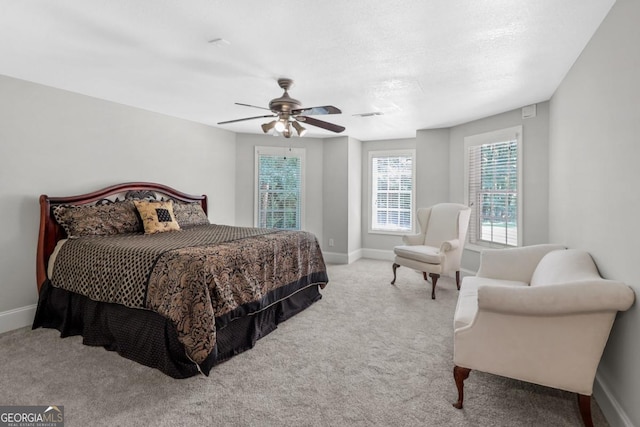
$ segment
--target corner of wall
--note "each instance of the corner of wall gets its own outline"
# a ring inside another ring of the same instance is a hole
[[[609,424],[615,426],[634,427],[634,424],[612,393],[607,383],[601,375],[596,374],[593,390],[593,394],[598,404]]]

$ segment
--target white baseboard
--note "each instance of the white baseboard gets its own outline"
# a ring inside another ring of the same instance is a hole
[[[0,333],[2,333],[28,326],[33,323],[37,305],[33,305],[27,306],[3,312],[0,312]]]
[[[462,277],[469,276],[475,276],[477,272],[463,268],[460,269]]]
[[[323,250],[323,257],[326,263],[329,264],[349,264],[349,258],[348,254],[343,253],[325,252]]]
[[[633,427],[635,424],[630,419],[627,414],[618,402],[611,392],[610,388],[600,375],[596,374],[593,390],[593,394],[599,406],[608,422],[610,426]]]
[[[347,254],[344,253],[326,252],[323,251],[323,255],[325,262],[332,264],[349,264],[358,260],[362,258],[367,258],[364,254],[365,249],[358,249]]]
[[[387,250],[369,249],[363,248],[361,250],[363,258],[376,259],[378,260],[393,261],[394,257],[394,254],[392,250]]]
[[[356,261],[361,258],[363,258],[362,251],[362,249],[358,249],[358,250],[351,252],[348,255],[348,263],[351,263]]]

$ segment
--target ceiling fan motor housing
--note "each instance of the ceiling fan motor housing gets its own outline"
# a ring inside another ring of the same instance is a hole
[[[293,80],[284,78],[280,78],[282,79],[278,79],[278,83],[281,88],[285,90],[282,96],[278,98],[272,99],[269,104],[269,109],[275,113],[287,113],[293,110],[299,109],[303,108],[301,102],[297,100],[290,97],[288,91],[293,84]]]

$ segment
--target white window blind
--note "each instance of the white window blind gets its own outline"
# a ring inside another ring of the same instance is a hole
[[[467,201],[472,210],[468,234],[470,243],[474,244],[494,246],[518,246],[521,239],[521,157],[520,153],[521,127],[495,133],[491,133],[465,139],[467,163],[466,167]]]
[[[295,230],[302,230],[303,220],[303,177],[304,149],[289,149],[265,147],[256,147],[256,227]]]
[[[412,149],[402,152],[370,152],[370,161],[371,203],[371,215],[370,230],[386,232],[407,232],[413,230],[414,182],[414,153]]]

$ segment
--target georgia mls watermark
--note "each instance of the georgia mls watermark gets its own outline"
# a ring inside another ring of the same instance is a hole
[[[0,427],[64,427],[64,406],[0,406]]]

